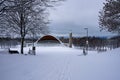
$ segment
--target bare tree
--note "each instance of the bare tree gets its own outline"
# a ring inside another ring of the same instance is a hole
[[[48,28],[47,26],[48,22],[47,15],[48,17],[47,12],[48,11],[46,11],[48,7],[53,7],[57,2],[62,1],[64,0],[12,0],[10,1],[5,3],[5,4],[7,7],[2,15],[0,15],[0,30],[4,30],[7,33],[16,34],[20,35],[21,39],[21,52],[23,55],[23,50],[24,42],[26,35],[33,34],[35,35],[43,33],[44,34],[48,33]]]
[[[99,19],[100,28],[102,29],[106,29],[110,32],[114,32],[120,34],[120,0],[106,0],[106,2],[104,4],[103,8],[100,12]]]
[[[0,3],[0,14],[2,14],[7,6],[4,4],[6,1],[7,0],[1,0]]]

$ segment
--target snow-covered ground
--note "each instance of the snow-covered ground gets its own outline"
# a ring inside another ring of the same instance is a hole
[[[120,48],[110,51],[105,52],[103,53],[99,53],[92,51],[86,56],[83,56],[82,54],[82,50],[66,48],[67,47],[37,47],[36,50],[37,55],[29,55],[11,54],[5,54],[8,52],[4,50],[0,50],[0,80],[120,80]],[[29,48],[25,48],[26,54]]]

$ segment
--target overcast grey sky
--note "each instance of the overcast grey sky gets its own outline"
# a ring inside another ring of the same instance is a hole
[[[83,29],[87,27],[89,30],[89,36],[109,36],[113,34],[104,31],[100,32],[100,29],[98,23],[98,17],[100,9],[102,9],[103,5],[103,2],[105,2],[105,0],[68,0],[64,2],[63,2],[61,6],[58,6],[55,10],[53,9],[50,10],[50,16],[51,24],[49,26],[51,33],[57,36],[60,35],[68,35],[69,32],[72,31],[74,35],[80,36],[84,36],[86,35],[86,31]]]

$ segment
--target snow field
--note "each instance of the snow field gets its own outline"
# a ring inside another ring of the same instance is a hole
[[[83,56],[82,54],[82,50],[72,49],[64,47],[37,47],[36,50],[37,55],[28,55],[12,54],[14,55],[8,54],[0,54],[0,80],[120,80],[120,52],[119,54],[120,48],[116,49],[115,50],[102,53],[97,54],[99,53],[93,51],[89,52],[90,53],[86,56]],[[29,48],[25,48],[25,49],[26,54],[28,49],[29,51]],[[3,49],[2,52],[0,50],[0,53],[5,53]]]

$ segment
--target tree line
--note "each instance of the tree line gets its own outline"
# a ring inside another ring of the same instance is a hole
[[[89,49],[94,49],[92,50],[100,49],[104,49],[109,48],[107,49],[112,49],[120,47],[120,36],[115,36],[110,38],[106,38],[96,37],[92,36],[94,37],[87,37],[89,38],[85,37],[73,37],[72,40],[73,44],[75,47],[84,48],[86,45],[86,41],[88,38],[89,45]],[[20,45],[21,41],[21,38],[16,38],[4,37],[0,37],[0,47],[2,48],[6,48],[15,47],[19,45]],[[31,38],[26,38],[25,41],[25,43],[31,43],[36,42],[38,38],[33,38],[35,39]],[[63,43],[67,43],[68,45],[69,41],[69,38],[63,37],[59,37],[59,38]],[[25,47],[25,44],[24,45]]]
[[[83,48],[84,47],[86,46],[86,40],[88,39],[89,44],[89,48],[94,49],[108,48],[111,49],[120,47],[120,36],[113,37],[109,38],[97,37],[92,36],[94,37],[87,37],[89,38],[85,37],[73,37],[73,40],[72,41],[74,46]],[[69,38],[60,37],[60,40],[64,43],[69,43]]]

